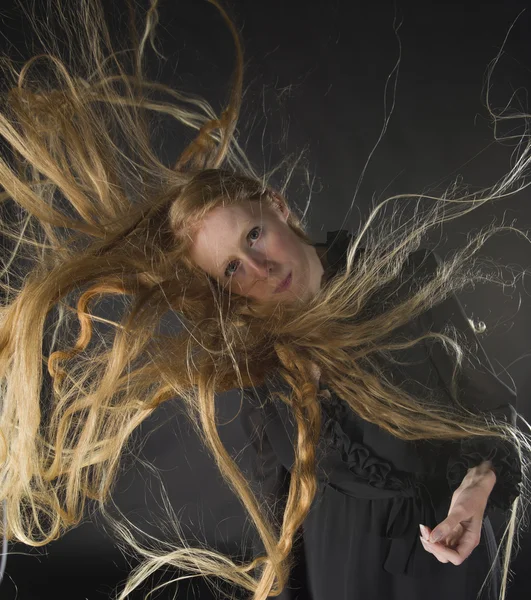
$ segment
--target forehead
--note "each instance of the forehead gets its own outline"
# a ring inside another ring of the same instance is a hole
[[[195,235],[191,253],[193,261],[201,268],[211,274],[221,274],[225,259],[239,247],[241,234],[250,223],[265,215],[267,208],[262,201],[246,201],[234,205],[218,206],[207,213]]]

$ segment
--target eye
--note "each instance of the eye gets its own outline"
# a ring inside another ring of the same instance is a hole
[[[234,262],[229,263],[225,272],[225,276],[227,277],[231,277],[235,273],[236,269],[233,271],[230,270],[230,266],[237,261],[232,261]],[[249,238],[253,232],[257,230],[261,231],[261,228],[257,226],[257,227],[254,228],[249,232],[248,237]],[[255,241],[259,238],[257,238],[253,241]]]

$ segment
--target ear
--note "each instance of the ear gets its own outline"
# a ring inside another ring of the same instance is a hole
[[[286,221],[290,213],[290,210],[286,202],[282,196],[277,192],[271,189],[270,193],[273,200],[275,206],[281,213]]]

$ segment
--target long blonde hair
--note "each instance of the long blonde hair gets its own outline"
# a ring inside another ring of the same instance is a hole
[[[292,546],[317,492],[315,452],[322,418],[311,366],[318,365],[329,387],[363,418],[404,440],[457,440],[485,435],[509,441],[518,450],[525,484],[531,446],[521,429],[487,414],[475,414],[459,403],[443,408],[429,397],[417,398],[392,385],[374,359],[431,338],[454,356],[456,377],[469,352],[458,332],[430,333],[416,340],[392,339],[393,331],[466,285],[483,280],[507,285],[474,256],[490,236],[504,229],[526,236],[513,226],[491,226],[470,237],[464,247],[445,259],[431,278],[419,280],[407,298],[370,317],[363,311],[375,293],[399,276],[407,258],[433,228],[526,187],[530,160],[528,135],[522,137],[519,156],[508,174],[493,187],[472,194],[453,188],[440,197],[424,195],[395,196],[377,205],[352,238],[345,270],[332,277],[310,302],[272,308],[229,293],[189,260],[191,236],[210,209],[247,200],[273,202],[272,193],[284,195],[298,160],[286,161],[288,175],[279,190],[269,183],[275,171],[259,174],[237,142],[236,127],[243,99],[243,51],[239,32],[218,0],[208,0],[219,10],[235,41],[236,62],[228,104],[219,117],[205,100],[146,79],[142,68],[146,47],[156,48],[157,0],[150,0],[143,31],[137,31],[130,1],[133,68],[128,74],[122,53],[114,52],[99,0],[83,0],[77,3],[55,3],[75,65],[60,57],[54,36],[39,31],[48,51],[18,67],[6,57],[1,64],[8,90],[1,95],[0,133],[11,153],[0,161],[1,200],[13,210],[0,224],[6,243],[2,273],[3,302],[0,310],[1,404],[0,427],[1,499],[6,501],[6,538],[35,546],[46,545],[80,522],[88,499],[96,500],[105,516],[120,460],[134,430],[164,402],[178,396],[222,475],[244,507],[263,544],[264,553],[248,564],[206,547],[191,547],[175,522],[176,539],[150,548],[140,545],[126,522],[114,522],[115,531],[143,558],[118,596],[121,600],[162,565],[185,571],[176,581],[195,575],[249,590],[255,600],[278,595],[286,585],[293,561]],[[270,372],[278,373],[292,391],[279,399],[289,405],[297,425],[296,457],[282,519],[275,521],[219,438],[215,408],[217,392],[261,386]],[[163,165],[150,142],[148,114],[164,114],[198,132],[173,166]],[[527,494],[526,484],[513,504],[507,528],[502,593],[504,599],[511,553]],[[98,302],[115,295],[123,299],[123,314],[117,322],[96,314]],[[414,217],[401,222],[400,212],[385,216],[386,205],[415,200]],[[312,243],[294,208],[287,223],[304,243]],[[179,333],[159,330],[166,313],[179,315]],[[40,76],[36,68],[45,59],[53,70],[54,80]],[[352,261],[362,239],[366,250],[362,259]],[[92,333],[96,321],[107,327],[97,338]],[[43,385],[49,382],[49,392],[41,398]]]

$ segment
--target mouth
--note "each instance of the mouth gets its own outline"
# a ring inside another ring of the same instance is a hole
[[[292,280],[292,273],[290,272],[286,278],[281,282],[277,288],[276,288],[274,293],[278,293],[283,291],[289,288],[290,285]]]

